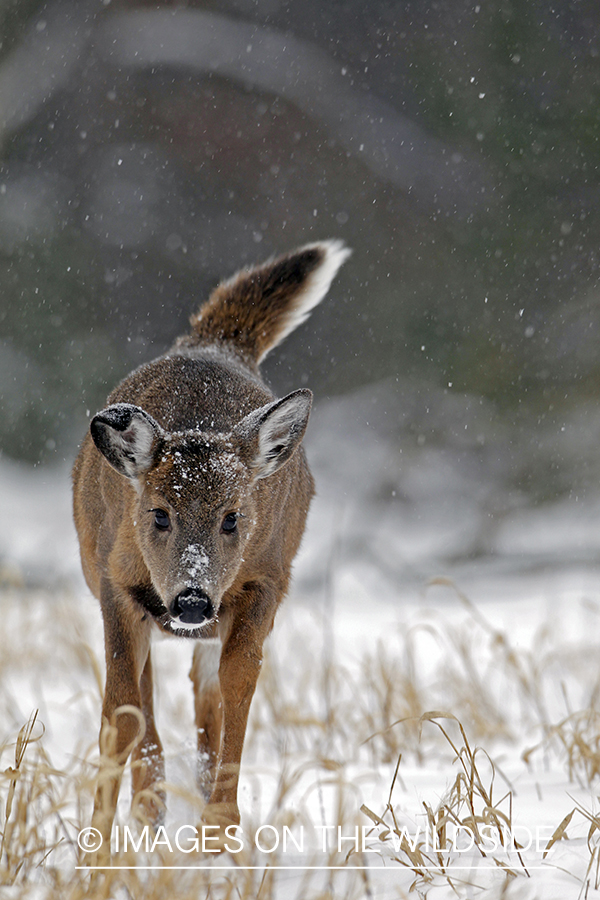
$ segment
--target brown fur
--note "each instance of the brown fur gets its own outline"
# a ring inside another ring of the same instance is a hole
[[[94,417],[74,467],[74,512],[86,581],[101,603],[105,634],[106,674],[101,741],[105,759],[95,804],[94,823],[102,832],[107,849],[123,763],[134,752],[133,790],[146,817],[156,825],[164,805],[164,761],[153,713],[150,638],[155,625],[170,633],[199,640],[192,669],[199,751],[206,763],[199,780],[209,795],[204,821],[224,825],[238,823],[237,782],[247,719],[262,660],[262,647],[289,583],[292,562],[300,542],[314,485],[300,443],[310,410],[310,391],[298,391],[276,402],[258,374],[257,362],[318,303],[347,253],[335,242],[312,246],[239,275],[217,289],[205,307],[192,319],[193,333],[179,339],[170,353],[137,369],[110,394],[107,408]]]
[[[314,245],[301,254],[291,254],[276,261],[240,273],[216,289],[205,306],[191,320],[193,331],[191,336],[180,339],[180,346],[188,346],[207,341],[230,342],[250,361],[260,361],[273,346],[277,344],[288,314],[302,296],[312,273],[322,264],[325,252],[322,246]]]

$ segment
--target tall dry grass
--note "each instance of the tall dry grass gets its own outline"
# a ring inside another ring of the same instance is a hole
[[[286,825],[293,833],[327,823],[341,826],[347,837],[357,825],[366,833],[366,847],[328,845],[325,853],[312,845],[305,853],[261,852],[249,841],[241,854],[219,856],[122,849],[113,859],[113,869],[93,876],[84,867],[76,835],[89,824],[98,771],[96,740],[102,686],[101,633],[96,606],[82,602],[68,589],[31,592],[15,583],[0,589],[0,707],[4,722],[0,758],[0,884],[6,897],[50,900],[88,898],[215,898],[258,898],[262,900],[381,897],[424,896],[445,886],[457,896],[476,896],[478,881],[456,868],[457,853],[444,845],[451,827],[469,828],[475,836],[473,853],[497,866],[496,896],[518,896],[513,885],[524,884],[531,874],[519,847],[506,847],[504,834],[512,829],[518,800],[501,761],[508,755],[532,769],[540,762],[560,769],[571,782],[596,790],[600,773],[598,678],[593,665],[582,666],[582,653],[590,660],[595,642],[567,645],[559,628],[545,622],[527,645],[518,645],[448,582],[439,581],[436,586],[458,596],[463,616],[429,615],[399,627],[374,649],[342,663],[332,641],[331,621],[315,619],[309,632],[284,615],[275,638],[269,643],[252,714],[243,766],[247,788],[244,806],[248,834],[266,821],[280,833]],[[447,786],[443,795],[422,801],[422,823],[438,840],[439,850],[406,839],[406,818],[398,798],[406,767],[437,770]],[[169,682],[170,665],[158,665],[161,733],[174,733],[170,756],[193,759],[192,739],[182,750],[180,735],[191,726],[191,685]],[[572,838],[576,824],[585,827],[588,864],[581,886],[598,886],[600,816],[575,800],[571,811],[557,821],[547,852]],[[202,803],[184,781],[167,784],[170,806],[186,802],[186,814],[199,823]],[[119,819],[139,835],[142,827],[123,798]],[[73,724],[70,733],[57,734],[54,719]],[[497,833],[498,846],[492,850],[485,836]],[[163,648],[175,659],[173,644]]]

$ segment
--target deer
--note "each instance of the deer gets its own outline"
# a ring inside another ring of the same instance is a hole
[[[94,415],[73,467],[73,509],[85,581],[100,603],[104,630],[106,674],[100,735],[101,766],[91,820],[108,847],[124,767],[131,756],[132,792],[145,821],[158,828],[165,816],[164,754],[154,715],[151,637],[155,630],[194,642],[191,671],[199,766],[199,785],[206,800],[201,820],[222,832],[241,821],[237,798],[240,765],[249,712],[263,658],[263,646],[290,583],[292,563],[299,548],[315,486],[302,444],[312,404],[312,391],[302,387],[277,400],[258,369],[268,353],[302,322],[325,296],[337,271],[351,253],[340,240],[312,243],[256,267],[245,269],[220,284],[190,321],[192,331],[178,338],[166,354],[135,369],[108,396],[106,408]]]

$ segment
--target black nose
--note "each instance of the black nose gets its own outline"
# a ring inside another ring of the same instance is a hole
[[[172,615],[183,623],[188,624],[200,624],[212,618],[214,614],[213,606],[209,597],[199,589],[191,588],[187,588],[178,595],[173,602],[172,611]]]

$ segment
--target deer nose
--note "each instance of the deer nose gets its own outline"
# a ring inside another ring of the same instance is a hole
[[[214,609],[211,600],[205,593],[198,589],[194,588],[187,588],[178,595],[173,602],[172,609],[172,614],[174,618],[178,618],[183,624],[193,624],[198,625],[212,618],[214,614]]]

